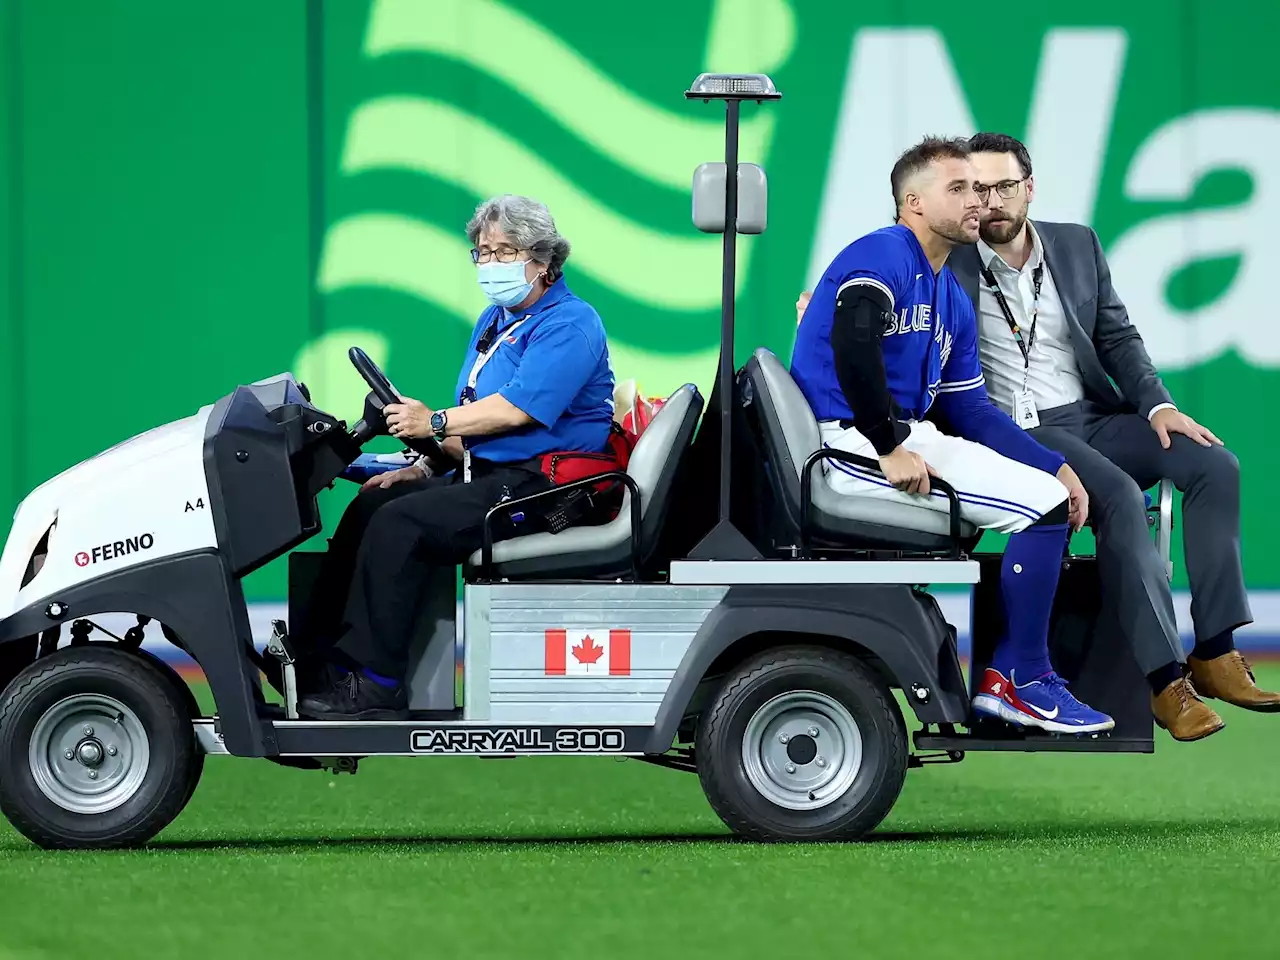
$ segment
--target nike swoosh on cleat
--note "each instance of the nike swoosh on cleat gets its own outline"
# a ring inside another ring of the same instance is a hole
[[[1055,719],[1059,713],[1059,707],[1056,706],[1052,711],[1047,711],[1033,704],[1028,703],[1027,706],[1029,706],[1043,717],[1050,720]]]

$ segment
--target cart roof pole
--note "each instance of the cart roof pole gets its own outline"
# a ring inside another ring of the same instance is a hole
[[[763,169],[754,164],[738,164],[740,107],[743,100],[770,101],[782,98],[770,78],[762,74],[701,74],[684,94],[687,99],[722,100],[726,103],[725,161],[701,164],[693,174],[693,220],[699,231],[723,233],[721,343],[716,389],[719,399],[719,425],[720,435],[718,523],[689,554],[695,559],[760,559],[760,555],[731,521],[732,447],[731,425],[735,368],[734,342],[736,266],[736,235],[763,233],[767,218],[767,186]]]

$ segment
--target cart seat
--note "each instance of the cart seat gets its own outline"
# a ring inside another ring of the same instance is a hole
[[[606,524],[571,527],[559,533],[537,533],[502,541],[494,544],[492,578],[503,579],[553,577],[615,577],[631,570],[631,512],[629,492],[624,495],[618,515]],[[680,457],[687,450],[705,402],[694,384],[687,384],[674,392],[640,435],[625,472],[635,481],[641,496],[640,555],[642,562],[654,552],[667,508]],[[478,550],[469,559],[468,574],[478,570],[483,560]]]
[[[763,348],[756,350],[745,369],[745,399],[755,410],[765,456],[772,468],[775,490],[796,535],[800,526],[802,469],[807,457],[822,446],[818,424],[801,390],[773,353]],[[951,546],[948,514],[879,499],[838,493],[830,486],[826,471],[820,465],[812,470],[810,533],[815,540],[841,546],[928,551],[944,550]],[[961,537],[970,538],[976,534],[975,526],[962,520]]]

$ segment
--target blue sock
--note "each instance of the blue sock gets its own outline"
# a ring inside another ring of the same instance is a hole
[[[1036,524],[1011,537],[1004,553],[1001,570],[1001,599],[1005,616],[1006,632],[994,651],[991,665],[1008,677],[1016,670],[1017,683],[1023,684],[1053,671],[1048,654],[1048,630],[1052,606],[1057,587],[1068,530],[1067,524]]]
[[[361,668],[362,675],[380,686],[388,688],[395,688],[401,686],[400,682],[391,678],[380,675],[367,668]]]
[[[1192,655],[1201,660],[1208,660],[1223,656],[1235,649],[1234,645],[1233,630],[1227,630],[1210,638],[1198,641],[1192,651]]]

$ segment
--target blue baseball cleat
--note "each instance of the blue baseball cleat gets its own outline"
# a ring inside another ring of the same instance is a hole
[[[1071,694],[1064,680],[1054,672],[1024,684],[1018,684],[1014,675],[1007,680],[995,670],[987,670],[978,694],[974,699],[974,707],[977,712],[1002,719],[1021,727],[1036,727],[1050,732],[1077,734],[1104,732],[1114,728],[1114,719],[1082,703]]]

